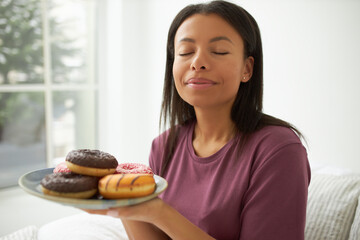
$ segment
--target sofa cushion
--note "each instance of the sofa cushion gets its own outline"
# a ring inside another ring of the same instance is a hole
[[[38,229],[35,225],[31,225],[26,227],[25,227],[18,230],[12,233],[7,235],[0,238],[0,240],[37,240],[37,235]]]
[[[354,220],[351,227],[350,233],[349,240],[359,240],[360,238],[360,196],[358,199],[358,206],[355,215]]]
[[[350,231],[354,218],[360,192],[360,176],[355,174],[339,176],[334,175],[313,173],[309,189],[309,193],[307,211],[307,216],[305,232],[305,240],[312,240],[325,239],[330,240],[344,240],[349,238]]]

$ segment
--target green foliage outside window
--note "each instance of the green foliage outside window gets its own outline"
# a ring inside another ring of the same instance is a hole
[[[9,84],[20,83],[18,82],[12,82],[12,75],[17,75],[17,81],[23,81],[26,83],[39,83],[43,82],[43,57],[42,26],[41,5],[41,1],[17,0],[2,0],[0,4],[0,78],[1,84]]]
[[[63,33],[63,25],[71,25],[72,23],[67,20],[60,20],[52,16],[45,18],[48,25],[48,43],[43,42],[45,32],[43,28],[44,10],[44,6],[42,0],[0,0],[0,86],[5,86],[35,84],[44,84],[44,44],[48,44],[51,56],[49,61],[52,78],[54,83],[65,83],[69,82],[64,73],[69,72],[73,67],[66,64],[64,59],[73,57],[80,52],[79,48],[75,47],[73,43],[77,39],[73,39]],[[14,121],[28,112],[26,109],[19,115],[15,115],[15,109],[17,109],[15,103],[20,95],[10,92],[0,92],[0,142],[2,139],[2,135],[6,121]],[[44,98],[44,94],[27,94],[29,102],[39,103],[39,97]],[[46,2],[47,17],[52,10],[58,6],[50,0]],[[41,102],[45,102],[43,98]],[[62,4],[61,2],[56,4]]]

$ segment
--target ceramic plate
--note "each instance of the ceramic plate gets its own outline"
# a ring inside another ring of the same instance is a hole
[[[101,199],[101,196],[96,196],[92,198],[88,199],[79,199],[59,197],[47,195],[43,194],[41,187],[40,182],[45,175],[52,173],[54,168],[47,168],[30,172],[20,177],[18,182],[21,188],[23,188],[27,192],[35,196],[65,205],[72,206],[77,208],[90,209],[104,209],[116,207],[128,206],[138,204],[147,201],[156,197],[166,189],[168,184],[166,180],[160,176],[154,175],[154,177],[156,184],[156,189],[154,193],[150,195],[143,197],[127,199],[109,200],[105,199]]]

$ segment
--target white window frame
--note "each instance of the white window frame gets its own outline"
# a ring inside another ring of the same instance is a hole
[[[54,84],[51,79],[52,78],[51,67],[50,37],[49,32],[47,5],[47,0],[41,0],[43,29],[43,51],[44,63],[44,84],[27,84],[5,85],[0,85],[0,93],[14,92],[40,92],[44,93],[45,126],[46,138],[46,164],[49,168],[54,166],[54,154],[53,147],[54,143],[53,134],[53,92],[58,91],[90,91],[97,92],[97,106],[93,106],[99,108],[102,104],[102,92],[97,81],[95,81],[97,70],[96,68],[95,55],[96,52],[102,53],[96,48],[101,46],[100,43],[96,45],[95,51],[93,51],[96,42],[94,38],[89,38],[89,52],[94,54],[89,55],[90,59],[89,62],[93,65],[89,67],[88,75],[87,77],[89,80],[87,84]],[[98,118],[103,114],[96,114],[98,131],[96,131],[95,135],[99,140],[94,139],[96,145],[101,145],[98,137],[101,130],[100,128],[102,120]],[[101,18],[104,14],[103,9],[98,9],[91,15],[100,14],[99,19],[102,22]],[[95,27],[88,27],[89,36],[94,36]],[[95,22],[90,23],[94,19],[88,19],[89,23],[88,26],[94,26]],[[102,89],[104,88],[104,84],[102,84]],[[92,9],[88,8],[90,12]]]

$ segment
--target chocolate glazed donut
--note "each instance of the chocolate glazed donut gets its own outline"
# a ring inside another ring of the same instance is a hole
[[[89,198],[96,194],[98,188],[98,184],[99,178],[91,176],[80,175],[78,174],[66,172],[60,173],[54,173],[46,175],[41,181],[40,183],[44,194],[62,197],[71,198],[80,198],[84,199]]]
[[[115,157],[108,153],[98,150],[82,149],[74,150],[70,151],[66,157],[65,161],[67,166],[72,172],[80,174],[99,177],[114,173],[118,164],[118,163]]]

